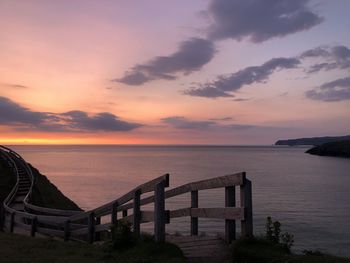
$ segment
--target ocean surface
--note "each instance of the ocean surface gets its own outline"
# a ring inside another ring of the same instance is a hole
[[[295,236],[295,250],[316,249],[338,255],[350,256],[350,159],[314,156],[304,153],[307,148],[297,147],[245,146],[114,146],[53,146],[10,146],[44,174],[66,195],[84,209],[90,209],[116,198],[142,183],[166,173],[170,173],[170,188],[193,181],[245,171],[253,186],[253,207],[255,234],[263,234],[266,217],[271,216],[282,223],[282,232],[287,231]],[[199,207],[215,207],[224,205],[224,189],[200,191]],[[214,235],[224,231],[224,220],[199,219],[199,231]],[[166,231],[172,233],[176,232],[184,234],[188,233],[190,228],[189,218],[181,218],[171,222]],[[190,203],[189,193],[166,201],[167,208],[189,207]],[[144,224],[142,230],[152,231],[152,224]]]

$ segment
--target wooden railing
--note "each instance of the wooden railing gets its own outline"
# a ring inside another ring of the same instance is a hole
[[[16,228],[29,232],[31,236],[39,234],[63,238],[65,241],[73,240],[91,243],[100,240],[100,233],[107,231],[119,220],[126,220],[132,223],[133,232],[136,236],[140,235],[140,224],[147,222],[154,222],[154,235],[157,242],[165,241],[166,229],[166,224],[170,223],[172,218],[191,217],[190,235],[198,235],[198,218],[217,218],[225,220],[225,239],[229,243],[236,238],[236,220],[241,221],[241,236],[248,237],[253,236],[252,195],[251,181],[246,178],[246,174],[243,172],[190,183],[165,191],[165,188],[169,187],[169,174],[158,177],[137,187],[113,201],[91,210],[83,212],[44,208],[30,204],[30,191],[24,200],[24,206],[27,211],[19,211],[9,207],[18,187],[18,173],[17,169],[18,161],[24,161],[18,154],[10,155],[8,151],[1,150],[2,155],[14,168],[14,173],[17,177],[16,185],[4,202],[3,216],[4,220],[4,230],[11,232]],[[198,191],[224,187],[225,195],[225,207],[205,208],[199,208]],[[180,195],[190,193],[190,207],[165,210],[166,199]],[[236,186],[240,187],[240,205],[236,207]],[[154,211],[142,210],[142,206],[153,203]],[[141,198],[147,193],[152,195]],[[18,155],[20,159],[14,160]],[[118,213],[122,214],[118,219]],[[129,210],[133,211],[129,214]]]

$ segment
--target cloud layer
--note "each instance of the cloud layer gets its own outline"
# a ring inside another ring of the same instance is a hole
[[[173,80],[177,78],[178,74],[189,74],[194,71],[198,71],[214,57],[215,51],[214,43],[216,40],[229,39],[241,40],[245,38],[253,42],[262,42],[274,37],[282,37],[286,35],[309,29],[314,26],[322,22],[323,19],[309,9],[307,5],[310,0],[251,0],[247,1],[243,0],[212,0],[206,12],[212,19],[211,25],[206,29],[207,33],[207,38],[192,38],[181,43],[177,51],[171,55],[165,56],[158,56],[145,63],[135,65],[129,70],[125,72],[123,76],[111,81],[137,86],[142,85],[150,81],[162,79]],[[232,96],[232,95],[209,88],[203,90],[198,90],[197,93],[203,96],[219,97]]]
[[[349,100],[350,100],[350,77],[346,77],[329,82],[325,83],[318,88],[316,89],[310,90],[305,93],[306,97],[310,99],[315,100],[330,102]]]
[[[179,129],[204,130],[209,130],[213,129],[218,130],[224,130],[228,131],[233,130],[260,129],[258,130],[284,129],[286,128],[284,128],[268,126],[250,125],[244,124],[222,124],[216,121],[210,120],[191,120],[186,118],[182,116],[170,116],[172,117],[168,117],[161,119],[162,122],[169,125],[174,128]]]
[[[322,18],[311,10],[307,5],[310,0],[220,0],[212,0],[208,9],[208,13],[213,21],[208,30],[208,34],[209,38],[214,40],[229,39],[241,40],[246,38],[255,43],[262,42],[275,37],[282,37],[290,34],[309,29],[322,22]]]
[[[331,47],[319,47],[305,51],[300,57],[303,59],[306,58],[321,59],[323,62],[312,65],[307,71],[307,73],[315,73],[323,70],[327,71],[337,69],[350,69],[350,50],[348,47],[341,45]]]
[[[211,82],[200,84],[196,86],[184,91],[184,94],[192,96],[207,97],[207,98],[228,97],[234,97],[231,93],[236,91],[240,89],[245,85],[250,85],[254,83],[260,83],[266,81],[273,72],[280,69],[289,69],[296,68],[300,64],[300,60],[296,58],[274,58],[270,60],[259,66],[253,66],[245,68],[230,75],[222,76],[217,77],[217,79]]]
[[[0,125],[11,125],[17,130],[33,130],[40,131],[63,132],[90,132],[107,131],[111,132],[118,131],[129,131],[141,126],[141,124],[128,122],[121,120],[113,114],[105,112],[92,115],[82,111],[71,111],[64,113],[54,113],[33,111],[20,105],[5,97],[0,97]]]
[[[149,81],[157,79],[163,79],[172,80],[177,78],[177,74],[189,74],[200,69],[212,59],[215,53],[214,44],[210,41],[200,38],[192,38],[183,42],[182,42],[176,52],[168,56],[158,56],[146,63],[142,64],[138,64],[131,68],[131,70],[127,71],[122,78],[113,80],[114,81],[123,83],[129,85],[141,85]]]

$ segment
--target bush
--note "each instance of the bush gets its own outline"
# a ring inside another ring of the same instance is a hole
[[[131,223],[121,220],[111,227],[111,248],[119,250],[128,248],[135,244],[135,239],[133,234],[131,230]]]
[[[266,224],[266,240],[267,240],[276,245],[279,245],[285,248],[290,252],[290,250],[294,243],[294,235],[291,234],[287,232],[281,235],[281,223],[278,221],[273,222],[271,217],[267,217]]]

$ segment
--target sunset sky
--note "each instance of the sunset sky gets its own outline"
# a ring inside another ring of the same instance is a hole
[[[160,0],[135,1],[99,0],[0,0],[0,144],[87,144],[273,144],[277,139],[350,134],[350,0],[345,0],[185,0],[168,1]]]

